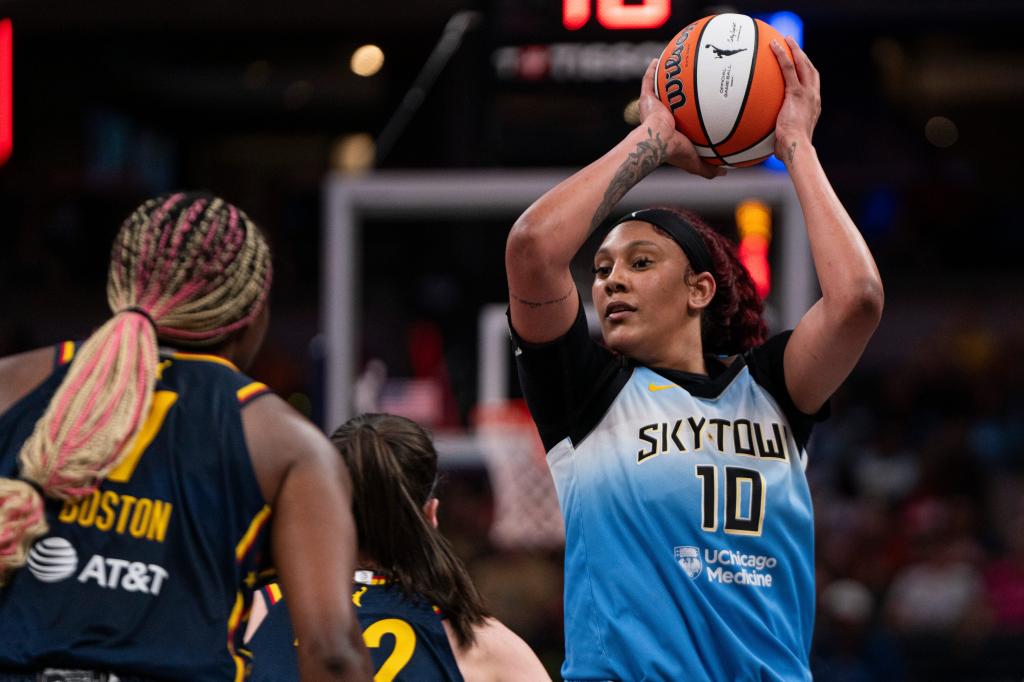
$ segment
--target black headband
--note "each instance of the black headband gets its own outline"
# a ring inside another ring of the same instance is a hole
[[[690,223],[672,211],[661,209],[644,209],[625,215],[616,222],[615,226],[625,222],[637,220],[647,222],[665,231],[680,247],[686,255],[694,272],[698,274],[705,272],[711,272],[714,276],[714,270],[711,258],[705,243],[696,230]]]
[[[147,320],[154,330],[154,333],[158,331],[157,325],[151,314],[146,310],[137,306],[131,306],[118,310],[116,314],[127,313],[129,312],[141,315]]]

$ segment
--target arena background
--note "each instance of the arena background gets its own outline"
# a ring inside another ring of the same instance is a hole
[[[420,3],[206,0],[142,3],[125,0],[0,0],[0,16],[13,26],[13,148],[0,169],[0,355],[86,334],[105,318],[104,281],[110,242],[122,218],[144,197],[179,188],[211,189],[245,208],[268,232],[275,250],[276,277],[270,335],[252,373],[316,420],[324,421],[325,344],[321,306],[325,179],[401,170],[511,170],[578,167],[598,156],[629,130],[623,111],[636,95],[645,43],[663,43],[688,21],[712,12],[734,10],[767,17],[784,10],[800,21],[805,48],[822,74],[824,108],[814,141],[830,177],[878,259],[887,291],[885,317],[860,366],[832,402],[833,417],[815,433],[809,467],[817,516],[818,622],[812,663],[819,680],[1021,680],[1024,672],[1024,315],[1024,225],[1020,173],[1024,103],[1024,45],[1014,34],[1024,17],[1024,3],[1001,0],[739,2],[714,6],[676,0],[659,28],[621,29],[602,26],[595,11],[580,29],[566,29],[561,0],[435,0]],[[379,216],[364,220],[358,251],[356,370],[363,376],[354,403],[405,412],[431,424],[446,448],[441,521],[498,614],[533,645],[555,676],[561,659],[561,552],[494,536],[495,506],[486,445],[473,437],[478,405],[479,316],[482,306],[504,300],[503,244],[515,211],[474,220],[427,213],[412,221]],[[352,53],[366,43],[381,47],[384,64],[369,77],[353,73]],[[709,216],[716,227],[737,235],[735,213],[724,209]],[[423,94],[408,96],[419,76]],[[0,43],[0,97],[5,76]],[[0,163],[7,157],[0,125]]]

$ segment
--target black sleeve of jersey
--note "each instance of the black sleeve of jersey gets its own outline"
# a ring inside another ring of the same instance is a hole
[[[804,448],[810,436],[814,424],[826,420],[831,412],[829,400],[813,415],[804,414],[795,406],[786,386],[784,372],[784,352],[792,331],[788,330],[772,337],[762,345],[747,352],[745,358],[754,379],[774,397],[783,411],[793,431],[794,437],[799,447]]]
[[[523,393],[546,450],[569,436],[576,444],[596,425],[624,383],[616,380],[621,366],[614,354],[594,341],[590,336],[583,307],[578,295],[578,313],[570,329],[561,338],[542,344],[534,344],[522,341],[514,329],[509,315],[509,327],[515,347],[518,373]]]

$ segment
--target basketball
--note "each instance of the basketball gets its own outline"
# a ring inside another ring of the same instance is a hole
[[[729,13],[709,16],[687,25],[666,45],[659,58],[654,81],[658,97],[673,113],[677,128],[693,142],[699,154],[708,164],[735,167],[754,165],[771,155],[774,149],[774,127],[784,98],[784,82],[781,70],[770,46],[771,40],[777,40],[792,58],[791,50],[777,30],[763,22],[745,15]]]

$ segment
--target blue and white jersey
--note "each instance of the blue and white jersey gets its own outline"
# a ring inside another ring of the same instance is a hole
[[[590,339],[583,312],[563,338],[541,346],[517,342],[518,368],[527,401],[546,447],[566,527],[565,600],[566,658],[561,675],[568,680],[810,680],[809,659],[814,613],[813,510],[806,478],[804,445],[816,418],[796,411],[785,387],[781,360],[789,334],[778,335],[757,349],[729,359],[706,358],[710,376],[644,367],[615,356]]]

